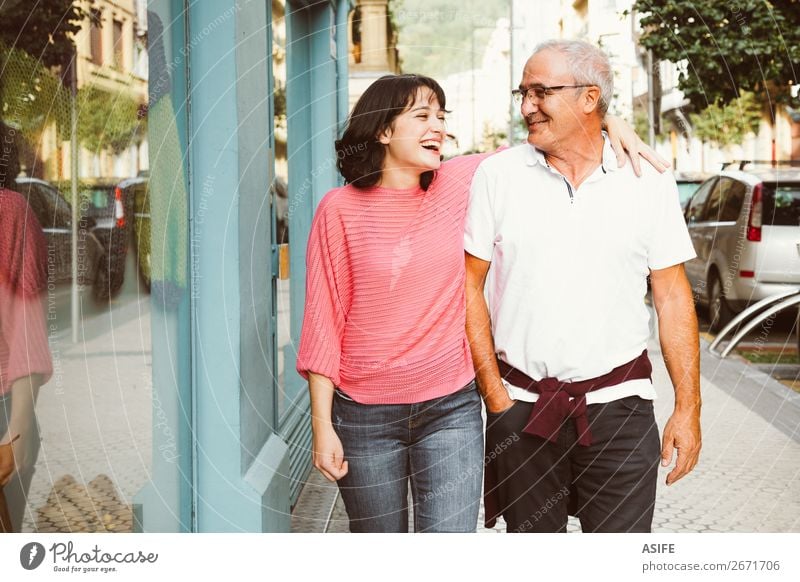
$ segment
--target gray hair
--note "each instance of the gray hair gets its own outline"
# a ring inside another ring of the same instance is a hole
[[[550,50],[559,52],[565,56],[577,84],[595,85],[600,88],[601,94],[598,110],[602,117],[606,114],[613,95],[613,74],[608,56],[597,47],[587,42],[578,40],[549,40],[536,45],[531,57],[541,52]]]

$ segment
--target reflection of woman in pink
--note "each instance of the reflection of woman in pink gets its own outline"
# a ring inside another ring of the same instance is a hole
[[[46,283],[46,245],[42,229],[23,196],[6,188],[17,174],[19,168],[12,142],[14,137],[4,124],[0,129],[0,522],[0,532],[19,530],[39,444],[39,437],[34,412],[38,388],[48,380],[52,373],[52,364],[48,344],[41,295]],[[12,524],[6,523],[8,516],[3,507],[7,500]]]

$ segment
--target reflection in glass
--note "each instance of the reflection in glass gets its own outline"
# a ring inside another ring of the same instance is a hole
[[[134,496],[152,477],[154,391],[149,288],[152,276],[151,231],[148,191],[148,87],[146,2],[138,0],[93,1],[90,12],[83,12],[74,32],[77,87],[73,101],[69,69],[30,52],[38,34],[45,45],[61,19],[50,22],[46,11],[34,11],[31,3],[4,5],[0,27],[10,26],[20,14],[32,27],[20,33],[26,42],[0,48],[3,64],[0,95],[5,126],[0,174],[4,179],[0,207],[0,240],[14,242],[12,246],[0,243],[0,324],[0,482],[8,475],[9,448],[24,468],[3,488],[16,532],[134,531]],[[72,343],[72,287],[77,286],[77,343]],[[70,111],[77,113],[77,131],[71,131]],[[73,138],[79,143],[77,160],[70,155]],[[72,187],[74,161],[78,167],[76,191]],[[77,264],[73,264],[73,238],[76,242]],[[11,448],[1,446],[20,434]]]

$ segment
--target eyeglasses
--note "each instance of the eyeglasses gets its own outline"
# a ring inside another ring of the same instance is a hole
[[[535,99],[542,100],[560,90],[571,88],[583,88],[596,86],[589,84],[549,86],[534,85],[524,90],[520,89],[516,89],[511,92],[514,100],[517,105],[521,105],[524,96],[532,105]]]

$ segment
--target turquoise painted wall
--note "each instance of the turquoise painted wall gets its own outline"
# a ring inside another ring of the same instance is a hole
[[[181,188],[169,190],[167,201],[183,211],[174,215],[177,246],[164,253],[184,258],[183,291],[163,288],[162,317],[154,313],[154,481],[137,496],[137,519],[143,531],[289,531],[290,503],[309,467],[309,432],[307,390],[294,371],[293,348],[286,355],[287,391],[298,398],[281,419],[276,409],[272,229],[268,192],[273,170],[271,46],[271,3],[253,0],[222,0],[190,3],[185,0],[151,0],[149,8],[163,20],[167,45],[163,59],[170,71],[176,158],[168,173],[182,177]],[[333,145],[342,118],[341,93],[346,90],[346,67],[337,66],[337,55],[346,59],[346,23],[330,1],[301,3],[289,1],[287,8],[287,89],[292,286],[292,335],[296,346],[302,316],[305,246],[314,209],[325,192],[338,183]],[[173,431],[174,458],[164,457],[165,436],[157,434],[156,414],[166,415],[161,430]],[[150,189],[167,183],[166,176],[153,176]],[[159,125],[153,125],[150,136],[160,137]]]

